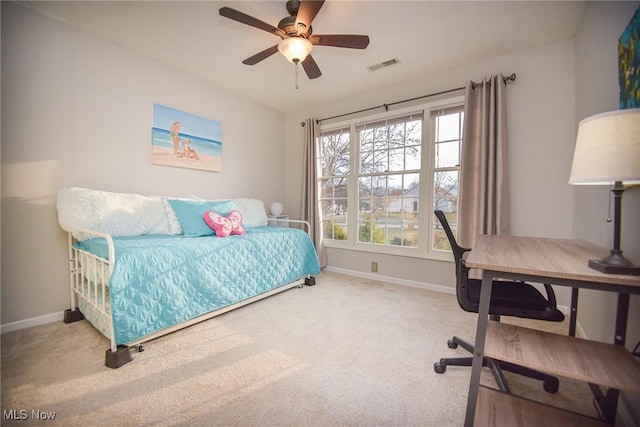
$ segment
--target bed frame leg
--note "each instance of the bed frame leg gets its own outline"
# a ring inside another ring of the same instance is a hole
[[[305,278],[305,285],[308,286],[314,286],[316,283],[315,277],[311,276]]]
[[[132,360],[130,349],[128,346],[118,345],[116,351],[114,352],[109,349],[106,350],[105,359],[105,366],[110,367],[108,368],[116,369],[124,365]]]
[[[64,313],[64,317],[63,319],[64,323],[71,323],[83,320],[86,318],[84,316],[78,308],[74,309],[76,310],[67,309]]]

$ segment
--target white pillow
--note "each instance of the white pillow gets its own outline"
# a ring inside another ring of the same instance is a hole
[[[71,232],[74,238],[85,241],[88,237],[77,231],[82,229],[107,233],[113,236],[134,236],[148,234],[171,234],[168,217],[161,197],[107,192],[76,187],[62,188],[58,192],[57,207],[59,224],[66,231]]]
[[[178,235],[183,233],[182,227],[175,212],[172,207],[168,201],[169,197],[162,197],[162,202],[165,209],[166,214],[167,214],[169,230],[169,234],[173,234]]]
[[[243,214],[243,225],[248,228],[259,226],[266,226],[268,223],[268,219],[263,201],[253,198],[239,198],[237,199],[232,199],[236,202],[237,208]]]

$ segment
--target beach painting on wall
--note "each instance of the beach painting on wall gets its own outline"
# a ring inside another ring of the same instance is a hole
[[[218,172],[222,171],[222,158],[221,123],[217,121],[188,113],[169,107],[154,102],[153,108],[152,143],[152,163],[158,165],[172,166]]]
[[[640,107],[640,6],[636,11],[625,29],[619,38],[618,47],[619,69],[619,93],[620,97],[619,108],[623,109]]]

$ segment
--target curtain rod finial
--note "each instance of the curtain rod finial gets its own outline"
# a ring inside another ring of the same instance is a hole
[[[299,124],[303,127],[305,126],[305,122],[303,121]]]

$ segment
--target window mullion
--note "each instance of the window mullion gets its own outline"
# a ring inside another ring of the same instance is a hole
[[[357,220],[358,214],[358,210],[359,191],[358,184],[360,169],[360,152],[359,148],[360,144],[359,137],[359,133],[356,128],[355,124],[350,124],[350,130],[351,140],[350,150],[352,154],[350,161],[350,169],[348,181],[348,192],[349,196],[348,201],[348,213],[347,224],[349,232],[347,240],[349,244],[353,246],[357,243],[358,227]]]
[[[432,233],[432,220],[431,209],[433,205],[434,169],[435,144],[434,143],[435,130],[430,119],[430,113],[425,109],[422,131],[422,154],[421,183],[423,183],[421,188],[420,225],[421,229],[426,231],[420,234],[419,248],[421,251],[428,252],[431,245]]]

